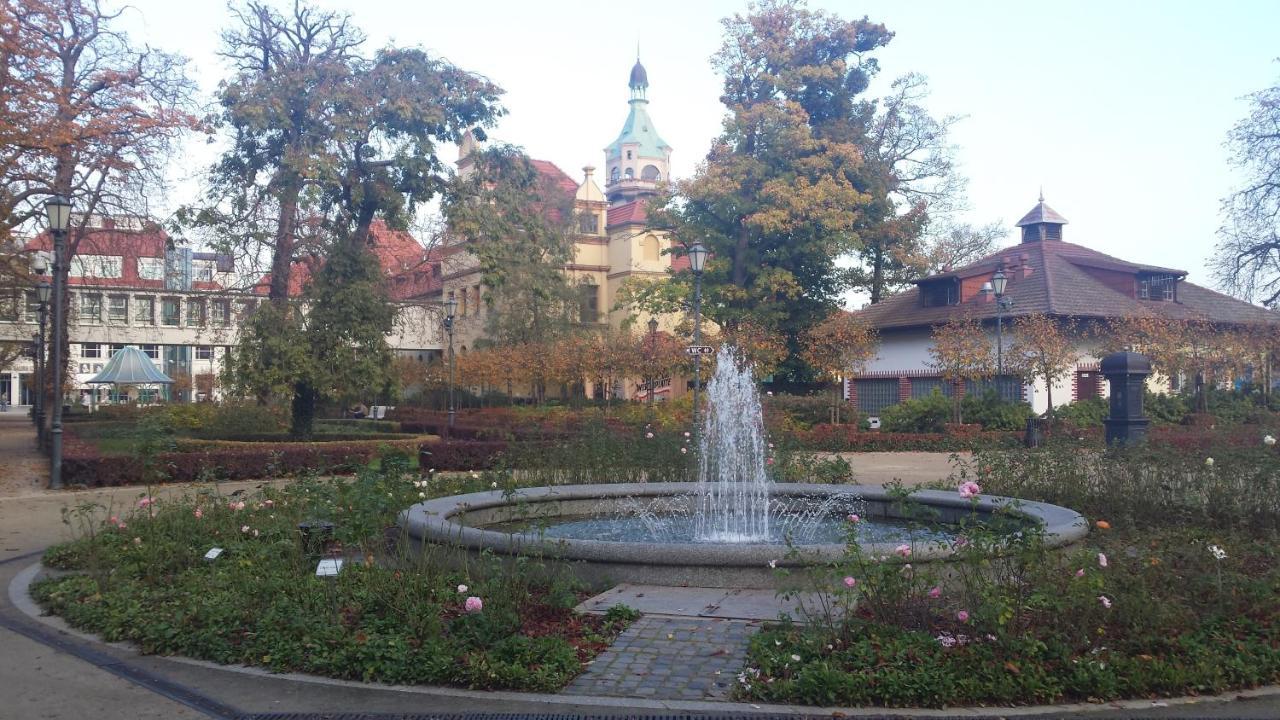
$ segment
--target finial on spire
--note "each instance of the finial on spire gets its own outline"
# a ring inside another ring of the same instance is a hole
[[[1044,203],[1043,185],[1041,185],[1040,188],[1038,201],[1041,203]]]

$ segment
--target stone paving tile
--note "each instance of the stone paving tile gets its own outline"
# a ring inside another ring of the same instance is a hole
[[[714,618],[680,618],[643,616],[622,633],[611,647],[595,659],[585,672],[571,683],[563,692],[567,694],[582,694],[659,699],[727,699],[744,664],[748,640],[758,629],[755,623]]]

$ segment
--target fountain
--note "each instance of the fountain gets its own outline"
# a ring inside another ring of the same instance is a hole
[[[853,529],[862,548],[873,556],[892,556],[896,545],[911,543],[913,563],[943,560],[954,554],[954,534],[944,528],[924,530],[909,522],[895,498],[881,486],[774,483],[769,474],[760,400],[749,366],[729,347],[718,353],[716,372],[708,385],[705,421],[698,434],[697,482],[608,484],[525,488],[510,494],[492,491],[429,500],[406,509],[399,520],[411,542],[458,546],[473,554],[490,552],[509,557],[532,555],[568,562],[581,578],[600,586],[621,582],[712,587],[777,587],[776,568],[806,568],[838,560],[845,552],[847,534]],[[924,491],[913,494],[915,501],[928,505],[943,524],[1001,513],[1042,526],[1048,546],[1070,545],[1087,534],[1087,524],[1077,512],[1053,505],[985,495],[972,502],[954,492]],[[855,511],[863,521],[852,527],[844,519]]]
[[[761,405],[750,365],[742,360],[729,345],[723,345],[718,353],[715,373],[707,387],[707,405],[704,424],[699,436],[698,481],[696,492],[698,511],[695,515],[695,538],[701,542],[743,543],[764,541],[770,537],[770,488],[772,484],[765,467],[765,442]]]

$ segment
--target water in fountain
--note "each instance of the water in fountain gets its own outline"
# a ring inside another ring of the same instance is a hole
[[[725,344],[718,353],[716,370],[706,389],[706,411],[701,433],[695,524],[695,538],[702,542],[753,542],[767,540],[770,535],[770,480],[765,467],[765,440],[761,406],[750,364],[741,359],[734,349]]]

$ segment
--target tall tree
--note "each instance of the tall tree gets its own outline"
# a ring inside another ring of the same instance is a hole
[[[184,58],[133,44],[120,27],[119,12],[106,12],[98,0],[1,0],[0,5],[0,149],[0,236],[8,237],[15,229],[41,220],[44,200],[54,193],[68,197],[74,205],[64,261],[75,255],[95,216],[103,214],[149,216],[151,202],[164,188],[164,172],[177,140],[200,125],[193,112],[195,85],[186,74]],[[67,358],[69,303],[63,299],[62,335],[49,341],[61,344],[63,358]],[[65,289],[70,262],[62,262],[58,275]]]
[[[1219,231],[1219,242],[1213,262],[1214,275],[1221,287],[1249,301],[1257,301],[1269,307],[1280,306],[1280,83],[1250,95],[1250,113],[1233,128],[1228,139],[1233,162],[1246,176],[1245,185],[1223,201],[1224,224]]]
[[[832,312],[847,281],[834,259],[859,247],[859,230],[881,211],[872,211],[874,180],[860,143],[865,121],[857,100],[878,68],[870,55],[893,37],[883,26],[864,19],[848,21],[828,13],[810,10],[799,0],[765,0],[746,14],[725,19],[725,40],[712,61],[723,76],[724,129],[692,179],[677,183],[662,212],[654,212],[654,221],[671,229],[685,245],[699,240],[713,252],[705,270],[706,312],[723,327],[750,319],[788,339],[790,373],[803,371],[798,356],[798,333]]]
[[[454,180],[445,196],[444,211],[455,246],[447,252],[474,260],[486,290],[487,334],[498,343],[511,344],[535,342],[564,333],[578,320],[578,293],[564,268],[574,254],[572,197],[551,179],[540,173],[523,151],[508,145],[498,145],[473,153],[470,173]]]

